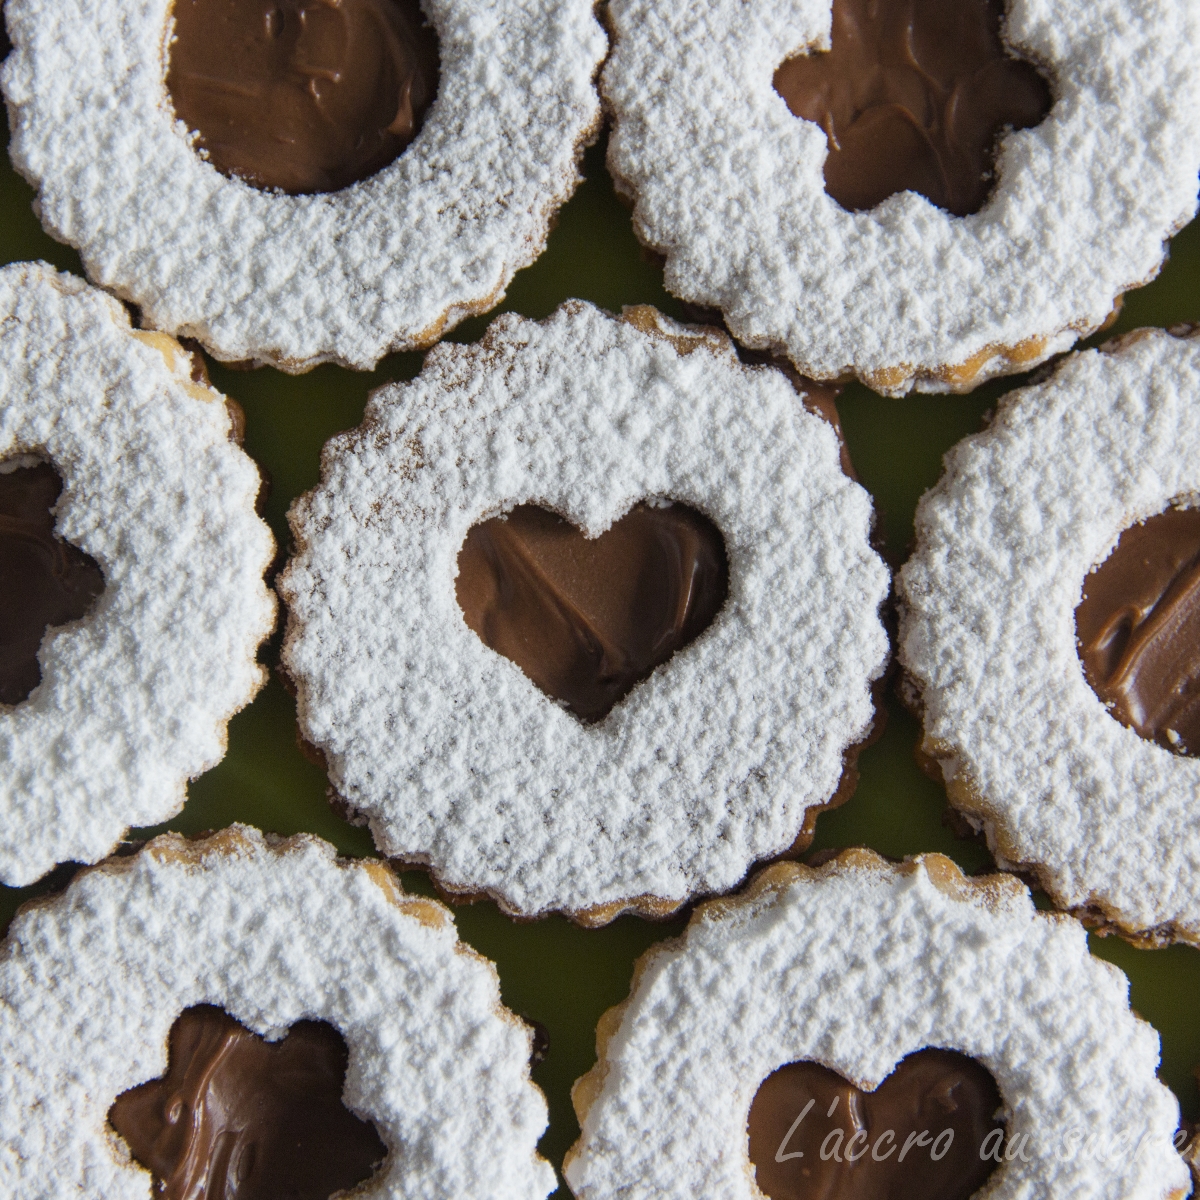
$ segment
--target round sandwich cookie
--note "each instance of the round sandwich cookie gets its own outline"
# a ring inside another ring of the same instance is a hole
[[[460,320],[497,305],[515,272],[541,254],[554,214],[579,183],[578,159],[600,125],[599,103],[593,80],[608,45],[588,0],[278,0],[10,0],[4,11],[14,48],[2,72],[15,167],[38,189],[37,212],[49,234],[77,248],[91,279],[139,306],[145,326],[197,339],[219,360],[263,363],[296,373],[327,361],[366,370],[389,352],[429,346]]]
[[[877,1200],[904,1195],[950,1200],[1059,1196],[1113,1200],[1177,1200],[1189,1192],[1189,1172],[1173,1145],[1179,1113],[1176,1099],[1157,1078],[1159,1036],[1129,1009],[1127,980],[1115,967],[1089,955],[1084,927],[1068,916],[1036,912],[1028,891],[1011,875],[969,879],[949,859],[935,854],[892,865],[868,850],[849,850],[816,869],[786,862],[767,869],[739,896],[700,905],[682,938],[656,945],[639,960],[628,1000],[600,1018],[596,1065],[572,1090],[582,1134],[567,1156],[563,1173],[578,1199],[720,1196],[735,1200]]]
[[[986,838],[998,864],[1032,872],[1057,905],[1154,943],[1177,938],[1200,944],[1200,836],[1194,812],[1200,789],[1200,363],[1200,338],[1145,329],[1065,360],[1048,380],[1005,396],[990,427],[947,453],[943,478],[918,507],[916,551],[899,576],[900,656],[924,721],[923,754],[938,765],[951,801]]]
[[[765,0],[749,9],[740,1],[611,0],[609,18],[614,44],[600,87],[615,122],[607,160],[619,188],[635,204],[634,227],[642,242],[666,258],[666,287],[685,301],[720,308],[734,336],[747,346],[784,352],[801,373],[816,379],[857,378],[883,394],[969,390],[988,377],[1029,369],[1104,324],[1126,291],[1151,281],[1164,260],[1164,243],[1195,214],[1200,148],[1200,9],[1163,0],[1131,6],[1123,0],[804,0]]]
[[[565,911],[584,924],[604,923],[627,909],[665,915],[697,894],[729,890],[754,862],[810,843],[817,811],[845,798],[844,770],[873,725],[872,683],[882,675],[889,649],[878,611],[889,590],[889,572],[870,545],[871,499],[841,469],[836,431],[806,406],[782,372],[740,364],[729,339],[713,330],[673,325],[651,308],[630,309],[621,320],[574,300],[541,323],[505,314],[476,346],[437,346],[417,379],[375,392],[361,427],[326,445],[320,486],[294,503],[290,516],[296,552],[278,583],[290,615],[282,660],[297,689],[301,736],[321,751],[341,802],[368,822],[381,853],[430,868],[446,892],[491,895],[511,915]]]
[[[116,300],[42,264],[18,263],[0,271],[0,880],[13,887],[31,883],[61,861],[95,862],[110,852],[129,827],[155,825],[180,811],[188,781],[216,764],[225,753],[227,722],[266,682],[256,651],[275,626],[276,605],[262,578],[276,551],[271,533],[254,509],[262,482],[254,462],[240,449],[242,411],[210,387],[192,356],[166,334],[133,331],[126,311]]]
[[[77,875],[65,893],[27,904],[12,924],[0,966],[0,1059],[7,1085],[0,1092],[0,1190],[13,1200],[74,1196],[113,1200],[191,1200],[203,1196],[242,1200],[412,1197],[542,1200],[555,1186],[553,1169],[535,1151],[547,1119],[544,1099],[529,1077],[532,1030],[501,1005],[496,969],[457,938],[450,913],[436,901],[408,896],[379,861],[340,862],[332,846],[307,834],[283,840],[235,826],[194,841],[165,834],[131,857],[117,857]]]

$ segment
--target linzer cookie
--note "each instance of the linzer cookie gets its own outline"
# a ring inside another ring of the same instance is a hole
[[[917,550],[900,575],[901,656],[924,714],[924,753],[939,764],[952,803],[985,833],[998,862],[1034,872],[1054,901],[1153,942],[1178,938],[1200,944],[1200,881],[1192,865],[1200,854],[1195,809],[1200,788],[1200,499],[1200,339],[1144,330],[1065,361],[1048,381],[1006,396],[991,427],[948,453],[944,478],[917,509]]]
[[[743,895],[701,905],[681,939],[656,945],[639,960],[628,1000],[600,1018],[596,1065],[572,1091],[582,1133],[564,1163],[564,1174],[577,1200],[724,1197],[734,1200],[880,1200],[898,1196],[956,1200],[1051,1196],[1177,1200],[1189,1190],[1189,1171],[1173,1146],[1179,1104],[1156,1076],[1160,1042],[1152,1027],[1130,1012],[1126,977],[1088,952],[1084,928],[1067,916],[1037,913],[1025,888],[1010,875],[968,880],[949,859],[933,854],[893,866],[867,850],[848,851],[818,869],[782,863],[761,873]]]
[[[417,380],[376,392],[361,427],[326,446],[321,486],[295,503],[290,516],[297,552],[279,581],[290,615],[282,662],[297,686],[301,735],[321,750],[340,800],[367,820],[383,854],[429,866],[447,892],[490,894],[510,913],[531,916],[557,909],[594,925],[628,910],[667,913],[699,893],[729,890],[754,861],[809,844],[817,811],[850,795],[857,746],[873,726],[872,683],[883,672],[888,646],[877,610],[888,592],[888,572],[868,541],[872,510],[867,494],[842,472],[835,429],[809,411],[781,371],[740,364],[724,334],[669,323],[652,309],[632,309],[622,321],[572,301],[543,323],[501,316],[480,345],[436,347]]]
[[[635,203],[634,227],[643,243],[665,256],[667,287],[688,302],[719,308],[735,337],[747,346],[784,353],[802,374],[819,379],[858,378],[884,394],[969,390],[987,377],[1028,369],[1103,324],[1124,292],[1154,278],[1164,258],[1163,243],[1195,213],[1200,150],[1200,13],[1164,0],[1130,7],[1123,0],[1049,5],[1023,0],[766,0],[749,11],[740,0],[716,0],[700,9],[660,0],[613,0],[609,9],[614,45],[601,85],[615,122],[607,158],[619,188]]]
[[[66,1196],[323,1200],[348,1194],[368,1200],[409,1197],[541,1200],[554,1188],[554,1171],[535,1151],[547,1119],[544,1099],[528,1077],[532,1031],[503,1007],[493,965],[458,941],[450,913],[435,901],[407,896],[382,863],[337,861],[332,846],[306,834],[282,841],[236,826],[193,843],[172,834],[158,838],[133,857],[115,858],[78,876],[63,895],[30,903],[14,920],[0,965],[0,1057],[7,1081],[0,1094],[0,1191],[13,1200]]]
[[[327,360],[364,370],[388,352],[431,345],[460,319],[498,304],[513,274],[541,253],[554,213],[576,187],[581,148],[597,131],[600,104],[592,81],[607,47],[590,0],[508,0],[482,8],[469,0],[194,0],[87,0],[66,9],[56,0],[11,0],[5,12],[14,48],[3,69],[14,164],[38,190],[38,213],[48,232],[78,249],[91,279],[139,305],[146,326],[199,339],[217,358],[270,364],[297,373]]]
[[[64,860],[94,862],[110,852],[126,829],[165,821],[184,805],[186,783],[222,759],[228,718],[249,702],[266,678],[255,652],[274,626],[275,604],[262,579],[275,550],[270,531],[254,512],[261,476],[240,448],[241,412],[193,372],[192,357],[166,334],[133,332],[126,310],[110,297],[41,264],[16,264],[0,271],[0,847],[0,881],[26,885]]]

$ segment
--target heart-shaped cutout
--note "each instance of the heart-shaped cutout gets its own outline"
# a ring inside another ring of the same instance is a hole
[[[516,663],[535,684],[585,722],[597,722],[642,679],[707,628],[724,604],[728,590],[728,566],[722,535],[706,517],[683,504],[639,504],[598,538],[590,539],[558,515],[530,504],[471,527],[459,555],[456,595],[468,626],[491,648]]]
[[[325,1022],[303,1021],[293,1025],[281,1042],[269,1043],[214,1006],[200,1005],[185,1010],[170,1028],[167,1073],[120,1095],[109,1111],[109,1121],[128,1146],[133,1157],[156,1176],[155,1196],[167,1200],[190,1200],[198,1196],[246,1200],[266,1200],[286,1196],[295,1200],[323,1200],[370,1177],[387,1152],[373,1125],[350,1112],[341,1101],[349,1052],[340,1032]]]
[[[82,618],[105,586],[100,566],[83,551],[55,536],[52,510],[64,485],[60,476],[49,463],[0,472],[0,703],[14,705],[27,698],[42,678],[37,656],[42,639],[49,628]]]
[[[1002,1101],[994,1078],[979,1062],[957,1052],[929,1048],[910,1055],[872,1092],[863,1092],[834,1071],[812,1062],[789,1063],[763,1081],[752,1103],[748,1120],[749,1153],[759,1187],[770,1200],[891,1200],[916,1196],[924,1200],[968,1200],[1003,1161]]]

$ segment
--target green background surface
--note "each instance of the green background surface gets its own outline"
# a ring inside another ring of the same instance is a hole
[[[681,932],[687,913],[661,924],[626,916],[599,930],[585,931],[558,917],[515,923],[487,901],[454,909],[460,935],[497,964],[504,1000],[513,1010],[546,1026],[551,1051],[532,1073],[548,1098],[551,1122],[540,1147],[557,1168],[578,1131],[569,1097],[571,1083],[594,1062],[594,1030],[600,1014],[627,995],[634,959],[654,942]],[[186,808],[165,826],[132,834],[141,838],[166,828],[189,834],[241,821],[285,835],[304,830],[321,835],[349,856],[374,853],[368,833],[338,820],[326,803],[326,778],[297,749],[294,704],[275,674],[251,706],[231,720],[228,755],[217,767],[191,784]],[[392,355],[367,375],[324,366],[297,378],[266,369],[242,373],[208,361],[213,384],[242,403],[247,416],[246,448],[268,472],[273,483],[265,514],[281,547],[288,547],[287,509],[293,498],[318,482],[320,448],[332,434],[358,424],[369,392],[388,380],[412,378],[421,368],[422,354]],[[884,551],[893,569],[902,564],[911,543],[915,503],[940,475],[943,454],[956,440],[981,428],[998,397],[1023,381],[1016,377],[984,386],[970,396],[887,399],[852,384],[838,401],[846,438],[858,474],[875,499]],[[680,304],[663,290],[661,270],[640,253],[627,209],[618,201],[604,168],[605,137],[584,158],[585,181],[561,213],[546,250],[537,262],[517,275],[501,308],[541,319],[568,297],[581,297],[613,311],[645,302],[681,318]],[[861,784],[847,805],[819,817],[813,850],[864,844],[892,857],[940,850],[971,873],[990,868],[991,858],[978,842],[958,840],[944,823],[945,792],[918,770],[913,755],[920,727],[888,690],[886,731],[860,758]],[[1200,990],[1200,953],[1187,947],[1140,951],[1116,938],[1092,938],[1093,951],[1129,975],[1132,1004],[1163,1036],[1162,1076],[1179,1097],[1185,1117],[1200,1115],[1200,1099],[1191,1071],[1200,1060],[1200,1020],[1192,1000]],[[1197,221],[1177,236],[1162,275],[1150,286],[1129,296],[1115,329],[1092,342],[1132,328],[1200,320],[1200,225]],[[5,160],[0,175],[0,254],[5,262],[37,258],[82,275],[77,255],[44,235],[31,209],[33,193]],[[0,889],[0,929],[26,899],[61,885],[69,870],[61,868],[39,884],[23,890]],[[468,320],[450,336],[458,342],[478,340],[492,317]],[[406,871],[403,886],[414,892],[434,894],[427,876]],[[276,666],[280,639],[278,631],[261,653],[265,664]]]

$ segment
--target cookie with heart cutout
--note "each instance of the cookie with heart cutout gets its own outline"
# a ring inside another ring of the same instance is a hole
[[[686,301],[719,308],[739,342],[785,354],[802,374],[818,379],[857,378],[884,394],[969,390],[989,377],[1026,370],[1103,325],[1122,294],[1153,279],[1164,260],[1164,243],[1195,214],[1200,153],[1200,12],[1169,0],[1130,5],[1123,0],[923,0],[766,0],[749,7],[741,0],[682,5],[668,0],[612,0],[607,13],[614,44],[600,86],[614,123],[607,160],[619,188],[635,204],[634,227],[642,243],[665,257],[666,288]]]
[[[817,869],[784,862],[763,871],[743,894],[699,906],[682,938],[656,945],[638,960],[628,1000],[602,1017],[597,1032],[597,1064],[572,1090],[582,1134],[564,1163],[564,1175],[577,1200],[724,1197],[734,1200],[922,1196],[951,1200],[1045,1196],[1178,1200],[1188,1193],[1189,1172],[1173,1146],[1179,1104],[1157,1077],[1159,1036],[1129,1009],[1127,980],[1115,967],[1089,955],[1084,927],[1068,916],[1036,912],[1028,891],[1011,875],[969,879],[940,854],[892,865],[868,850],[849,850]]]
[[[541,1200],[555,1187],[554,1171],[535,1149],[547,1119],[544,1098],[528,1076],[533,1032],[502,1005],[494,966],[458,940],[450,913],[438,902],[405,895],[391,872],[379,861],[338,861],[332,846],[308,834],[282,840],[238,825],[195,841],[164,834],[132,857],[118,857],[78,874],[64,893],[30,902],[13,921],[0,963],[0,1055],[7,1083],[0,1093],[0,1190],[12,1200],[78,1195],[117,1200],[286,1195],[300,1200],[325,1200],[332,1193],[378,1200],[412,1197]]]
[[[867,493],[843,473],[834,428],[808,411],[782,372],[741,364],[723,334],[669,323],[652,309],[631,310],[619,320],[581,302],[569,302],[543,323],[503,315],[478,345],[436,347],[418,378],[375,392],[361,427],[328,443],[320,486],[295,503],[290,516],[297,551],[278,581],[289,615],[282,662],[297,687],[301,735],[323,753],[335,792],[368,822],[381,853],[430,868],[447,892],[491,895],[510,913],[528,916],[562,910],[583,923],[603,923],[627,909],[666,914],[695,895],[733,888],[753,862],[809,843],[817,810],[839,799],[845,759],[873,726],[872,683],[882,674],[889,649],[878,611],[888,592],[888,570],[870,545],[871,505]]]
[[[338,0],[49,0],[11,0],[4,11],[14,48],[2,70],[14,165],[38,191],[37,212],[49,234],[77,248],[91,279],[138,305],[146,326],[199,340],[218,360],[262,362],[296,373],[327,361],[366,370],[387,353],[429,346],[463,318],[495,307],[515,273],[541,254],[554,214],[579,183],[579,159],[599,128],[600,108],[593,80],[608,45],[590,0]]]
[[[1200,410],[1200,336],[1181,328],[1180,335],[1144,329],[1064,360],[1046,380],[1004,396],[989,429],[958,444],[946,455],[944,475],[917,507],[915,552],[899,574],[900,656],[924,723],[924,754],[937,763],[952,803],[986,839],[999,864],[1033,873],[1056,904],[1144,942],[1200,941],[1200,836],[1194,816],[1200,789],[1200,600],[1196,587],[1200,574]]]
[[[111,297],[42,264],[19,263],[0,269],[0,700],[0,881],[25,886],[63,861],[95,862],[109,853],[128,828],[165,822],[183,806],[187,781],[215,765],[225,754],[227,722],[266,682],[256,651],[275,625],[276,603],[263,578],[276,550],[270,530],[255,512],[261,474],[240,446],[241,410],[207,384],[191,355],[168,335],[132,330],[127,311]]]

